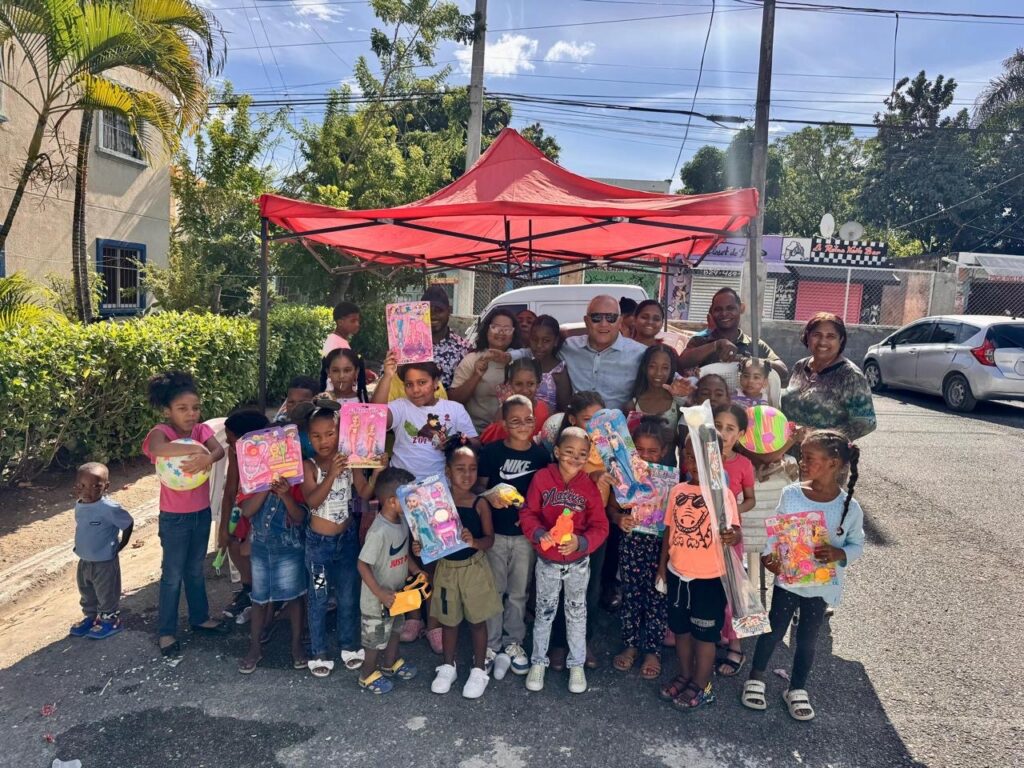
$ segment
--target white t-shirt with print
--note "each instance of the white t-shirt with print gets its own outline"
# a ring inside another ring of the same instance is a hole
[[[461,433],[467,437],[477,437],[478,434],[463,404],[448,400],[439,400],[432,405],[419,407],[414,405],[405,397],[388,403],[392,417],[395,440],[391,465],[407,470],[418,479],[444,472],[444,454],[437,446],[454,433]]]

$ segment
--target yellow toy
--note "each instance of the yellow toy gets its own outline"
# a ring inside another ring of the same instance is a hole
[[[514,486],[506,483],[500,483],[486,492],[485,496],[497,499],[509,506],[520,506],[524,503],[525,499]]]
[[[394,601],[389,610],[391,616],[395,616],[419,609],[423,601],[429,598],[432,592],[429,582],[425,573],[421,571],[414,577],[408,578],[404,587],[396,593]]]

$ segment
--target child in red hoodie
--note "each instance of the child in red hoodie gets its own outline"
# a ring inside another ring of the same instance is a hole
[[[584,666],[586,655],[586,597],[590,567],[590,554],[603,544],[608,534],[609,524],[597,485],[583,470],[590,452],[590,439],[582,429],[570,426],[559,435],[554,453],[557,463],[536,471],[520,514],[520,524],[524,535],[533,545],[538,555],[535,571],[536,585],[536,619],[533,632],[533,649],[530,669],[526,681],[527,691],[542,691],[548,659],[548,648],[552,625],[563,588],[569,652],[567,663],[570,675],[568,688],[571,693],[583,693],[587,687]],[[560,535],[557,542],[552,532],[565,512],[571,516],[572,530],[567,539]]]

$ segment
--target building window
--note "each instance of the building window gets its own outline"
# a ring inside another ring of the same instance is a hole
[[[125,314],[138,313],[144,306],[145,294],[141,285],[140,268],[146,261],[146,246],[142,244],[121,242],[101,239],[97,241],[97,266],[104,283],[104,292],[100,307],[101,314]]]
[[[141,162],[142,158],[138,140],[131,132],[127,118],[118,113],[110,111],[101,112],[99,143],[100,141],[100,148],[109,152]]]

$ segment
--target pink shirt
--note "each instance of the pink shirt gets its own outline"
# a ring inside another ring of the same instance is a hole
[[[209,480],[198,487],[188,491],[179,491],[170,489],[161,484],[159,506],[160,511],[170,513],[194,513],[211,507]],[[144,440],[142,447],[143,452],[155,465],[157,457],[152,454],[149,447],[150,439],[155,431],[159,431],[165,435],[170,442],[181,438],[169,424],[160,423],[153,428]],[[193,429],[189,437],[197,442],[205,444],[214,434],[213,430],[205,423],[199,423]]]
[[[753,488],[755,481],[753,464],[748,458],[738,453],[734,453],[732,458],[723,461],[723,465],[728,477],[729,488],[737,499],[742,495],[743,488]]]
[[[325,357],[332,351],[339,348],[350,349],[350,345],[347,340],[332,331],[327,337],[322,347],[321,358]]]

